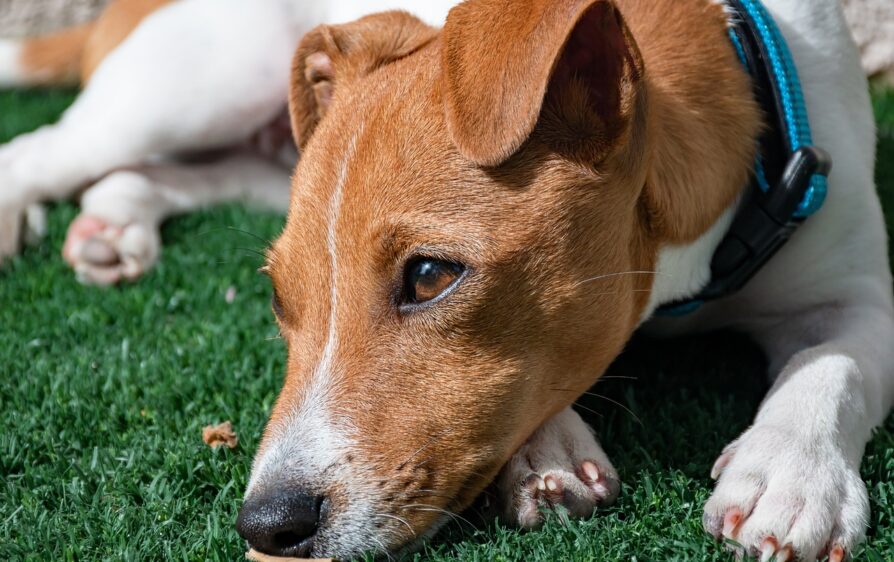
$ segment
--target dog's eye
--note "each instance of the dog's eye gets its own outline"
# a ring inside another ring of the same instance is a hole
[[[430,258],[417,258],[408,262],[405,271],[402,304],[409,305],[422,304],[433,301],[444,295],[454,287],[465,271],[465,267],[461,264]]]

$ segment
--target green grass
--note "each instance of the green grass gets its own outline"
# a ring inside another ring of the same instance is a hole
[[[244,551],[233,525],[258,437],[282,379],[284,353],[268,310],[269,284],[255,272],[263,242],[277,234],[282,218],[229,207],[173,220],[164,230],[165,249],[161,264],[137,284],[106,290],[79,286],[59,256],[63,234],[76,209],[62,204],[50,213],[51,237],[0,270],[0,560],[129,560],[133,559],[238,560]],[[437,561],[544,560],[732,560],[701,532],[701,507],[711,491],[708,470],[720,449],[748,425],[764,390],[762,357],[748,342],[727,333],[672,342],[635,342],[611,373],[637,379],[601,382],[598,390],[630,409],[637,418],[609,402],[595,399],[586,405],[604,414],[591,417],[625,482],[619,503],[587,521],[567,524],[553,517],[542,532],[520,534],[489,521],[475,530],[454,526],[417,558]],[[869,445],[862,469],[873,501],[870,537],[858,560],[894,559],[894,424],[890,420]],[[55,118],[73,96],[65,92],[0,93],[0,141]],[[881,128],[879,181],[884,200],[894,208],[894,95],[878,93],[875,102]],[[203,425],[231,419],[242,439],[236,450],[210,450],[200,440]],[[224,297],[231,286],[237,294],[230,305]]]

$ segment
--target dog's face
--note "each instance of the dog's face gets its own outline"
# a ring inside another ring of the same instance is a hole
[[[455,8],[441,35],[404,13],[381,14],[344,26],[320,28],[305,38],[296,56],[291,109],[302,157],[294,177],[292,203],[285,231],[269,251],[269,271],[275,290],[274,306],[288,350],[287,374],[256,460],[239,528],[256,548],[274,553],[348,557],[366,550],[397,551],[428,535],[474,499],[533,430],[589,388],[620,351],[639,322],[648,298],[651,276],[625,273],[653,271],[657,241],[649,226],[654,218],[645,199],[644,103],[639,91],[643,70],[639,53],[620,15],[610,2],[536,2],[507,14],[500,2],[478,1]],[[295,513],[301,525],[282,526],[273,511]]]

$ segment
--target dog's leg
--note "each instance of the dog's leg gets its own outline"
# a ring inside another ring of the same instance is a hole
[[[507,521],[524,528],[537,528],[542,522],[541,509],[562,505],[575,517],[590,516],[597,506],[612,503],[619,493],[619,482],[617,473],[587,424],[569,407],[542,425],[514,455],[503,469],[497,480],[503,514]]]
[[[711,473],[719,482],[705,509],[704,528],[716,537],[733,540],[751,554],[768,561],[775,554],[778,560],[812,560],[827,555],[832,562],[841,562],[864,537],[869,511],[867,492],[859,471],[862,455],[873,428],[882,423],[891,406],[894,387],[894,325],[888,288],[876,283],[864,283],[859,305],[840,301],[780,320],[757,337],[768,351],[773,370],[783,365],[751,428],[724,450]]]
[[[137,278],[151,268],[158,259],[161,247],[159,226],[166,217],[209,205],[231,201],[242,201],[277,210],[285,210],[288,203],[289,175],[284,168],[252,155],[237,155],[209,164],[178,165],[174,164],[141,167],[113,173],[88,190],[82,198],[82,213],[70,226],[62,254],[76,272],[80,281],[91,284],[106,285]]]
[[[280,114],[287,100],[289,63],[300,30],[277,3],[195,1],[174,3],[148,18],[100,64],[84,90],[59,123],[22,136],[0,148],[0,261],[18,250],[26,209],[35,203],[68,198],[80,188],[118,168],[143,164],[152,157],[238,145]],[[213,25],[202,25],[210,13],[214,15]]]
[[[173,145],[169,133],[159,129],[169,126],[168,132],[175,130],[174,124],[160,125],[161,119],[154,120],[154,124],[144,119],[133,119],[110,110],[103,114],[102,106],[81,96],[60,124],[43,127],[32,133],[21,136],[0,148],[0,261],[18,251],[29,207],[41,202],[66,199],[90,181],[116,169],[139,164]],[[197,134],[192,138],[178,138],[177,143],[182,147],[202,147],[203,142],[211,143]]]

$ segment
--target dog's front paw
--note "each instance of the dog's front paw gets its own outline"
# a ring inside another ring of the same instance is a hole
[[[612,503],[618,497],[619,481],[615,470],[588,427],[574,411],[569,408],[545,423],[531,437],[515,454],[503,469],[497,481],[504,516],[510,522],[524,528],[535,528],[543,524],[542,510],[563,506],[574,517],[585,517],[591,515],[596,507]]]
[[[809,438],[786,429],[755,426],[725,449],[712,470],[712,477],[719,478],[715,491],[705,506],[704,528],[716,538],[728,540],[733,548],[764,560],[815,560],[827,557],[832,562],[841,562],[864,538],[869,509],[867,492],[858,470],[831,437]]]
[[[81,215],[70,225],[63,249],[63,257],[73,267],[80,282],[93,285],[106,286],[136,279],[154,265],[160,252],[161,244],[158,229],[152,225],[137,223],[120,226],[112,224],[97,217]]]

